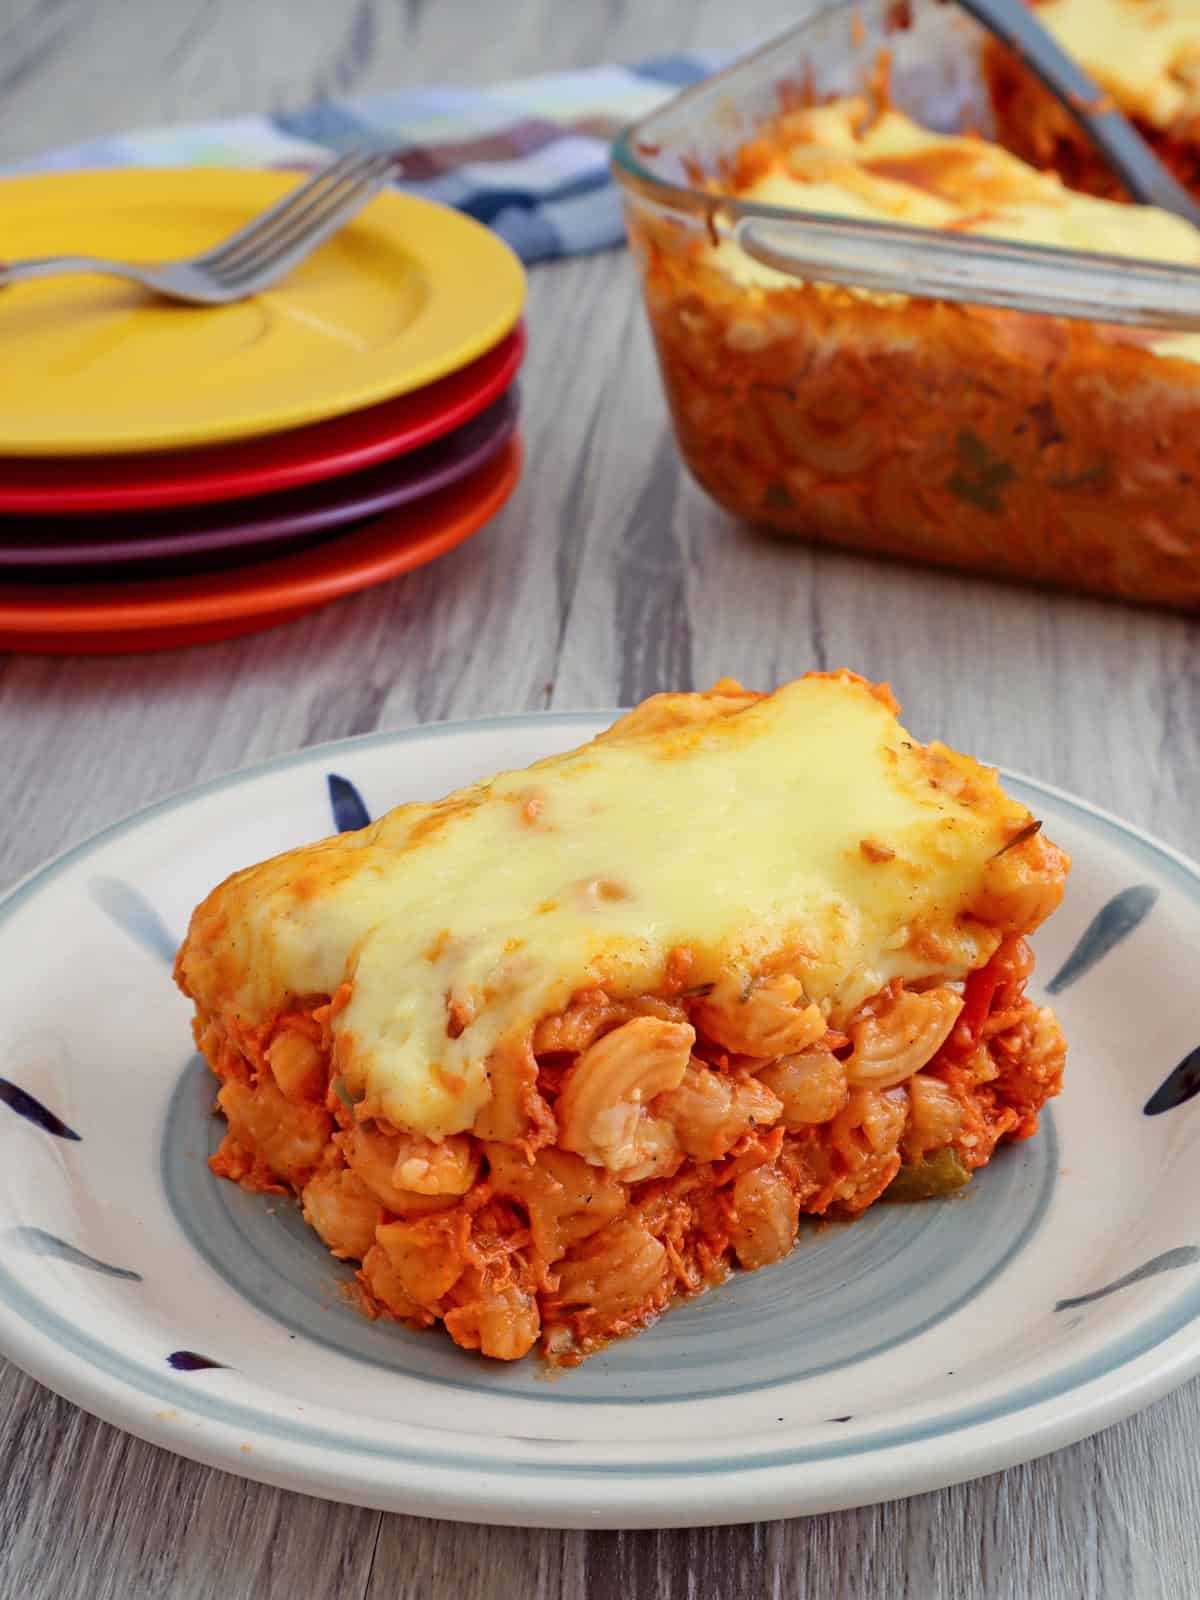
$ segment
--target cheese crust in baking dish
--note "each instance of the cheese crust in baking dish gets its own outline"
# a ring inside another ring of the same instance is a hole
[[[1039,171],[996,143],[972,135],[935,133],[896,109],[873,110],[864,98],[853,97],[785,115],[765,136],[744,146],[735,164],[732,187],[740,200],[809,212],[910,225],[1057,248],[1131,256],[1181,266],[1200,267],[1200,232],[1183,218],[1152,206],[1130,206],[1069,188],[1055,172]],[[796,279],[758,263],[729,241],[713,247],[709,259],[738,282],[773,289],[794,289]],[[1163,352],[1200,362],[1200,336],[1167,332],[1144,343]]]
[[[762,696],[724,679],[706,694],[655,695],[586,746],[430,802],[401,806],[375,823],[235,873],[197,908],[176,964],[177,982],[196,1004],[195,1037],[221,1084],[217,1102],[229,1126],[213,1170],[252,1189],[294,1190],[309,1222],[335,1255],[358,1262],[362,1308],[422,1327],[440,1320],[458,1344],[510,1360],[539,1342],[550,1360],[569,1365],[730,1271],[779,1261],[793,1246],[800,1214],[856,1213],[882,1195],[940,1194],[965,1182],[1002,1140],[1032,1135],[1042,1102],[1058,1091],[1066,1049],[1052,1014],[1023,995],[1033,962],[1024,939],[1059,903],[1069,862],[987,768],[938,744],[920,745],[900,725],[891,692],[847,673],[814,673]]]

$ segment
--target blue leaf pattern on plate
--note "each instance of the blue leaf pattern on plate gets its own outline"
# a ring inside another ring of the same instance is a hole
[[[227,1364],[214,1360],[196,1352],[181,1349],[171,1352],[166,1358],[167,1364],[177,1371],[188,1372],[226,1368]]]
[[[1146,1102],[1142,1112],[1148,1116],[1160,1114],[1184,1104],[1200,1091],[1200,1046],[1197,1046],[1179,1063]]]
[[[118,926],[145,949],[169,964],[173,964],[178,942],[166,927],[158,913],[140,891],[121,879],[110,877],[92,879],[89,888],[94,900]]]
[[[112,1277],[138,1282],[143,1281],[141,1274],[134,1270],[112,1265],[85,1252],[41,1228],[23,1225],[8,1229],[5,1236],[8,1241],[32,1254],[55,1258]]]
[[[351,781],[339,775],[330,773],[326,777],[335,826],[341,832],[358,830],[369,825],[371,818],[358,790]]]
[[[1132,886],[1113,897],[1097,912],[1070,955],[1047,985],[1047,993],[1057,995],[1079,979],[1116,946],[1132,934],[1150,912],[1158,898],[1158,890],[1153,886],[1143,884]]]
[[[57,1137],[78,1142],[82,1137],[33,1096],[8,1079],[0,1078],[0,1101],[16,1113],[44,1131]]]
[[[1137,1268],[1101,1288],[1083,1295],[1058,1301],[1053,1308],[1055,1312],[1081,1307],[1164,1272],[1195,1264],[1200,1260],[1200,1248],[1192,1245],[1173,1248],[1154,1257]]]

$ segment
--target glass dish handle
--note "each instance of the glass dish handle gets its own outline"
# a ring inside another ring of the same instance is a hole
[[[1200,274],[1194,268],[1166,266],[1099,254],[1081,260],[1076,254],[1055,249],[872,222],[847,223],[844,219],[806,214],[801,217],[743,217],[725,230],[744,253],[758,263],[799,279],[923,298],[1183,332],[1200,330]],[[1104,305],[1103,318],[1097,316],[1097,303]]]

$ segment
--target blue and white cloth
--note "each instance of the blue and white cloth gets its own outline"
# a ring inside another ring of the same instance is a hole
[[[495,229],[527,263],[615,246],[623,237],[619,203],[608,169],[609,144],[621,127],[654,109],[681,88],[701,79],[718,64],[715,57],[696,54],[661,58],[630,67],[615,66],[543,75],[481,90],[417,90],[392,92],[324,102],[300,111],[145,130],[87,141],[6,167],[8,173],[141,166],[244,165],[301,169],[353,150],[392,150],[396,155],[399,188],[459,208]]]

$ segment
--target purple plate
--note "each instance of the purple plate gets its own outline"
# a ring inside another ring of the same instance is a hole
[[[86,517],[0,517],[0,568],[36,569],[39,579],[69,579],[82,567],[93,581],[96,567],[121,567],[113,576],[129,577],[149,569],[162,576],[165,563],[176,570],[237,564],[312,542],[329,531],[399,507],[443,489],[467,476],[503,447],[514,431],[517,414],[516,392],[512,388],[488,408],[449,435],[417,451],[358,473],[282,493],[187,510]]]

